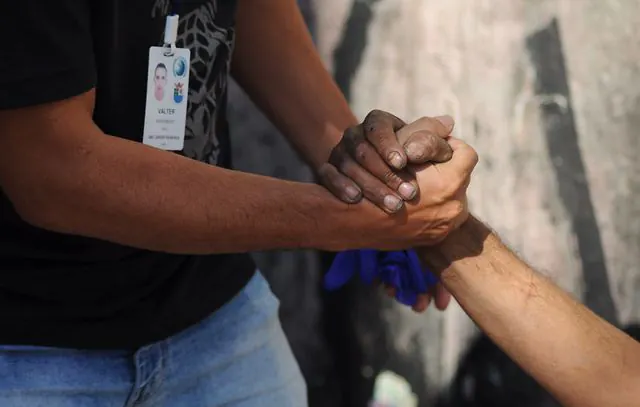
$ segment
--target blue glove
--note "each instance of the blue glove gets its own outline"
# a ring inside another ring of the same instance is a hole
[[[437,278],[425,268],[421,264],[414,250],[393,251],[389,252],[365,249],[367,250],[354,250],[338,253],[324,279],[324,285],[327,290],[336,290],[348,282],[357,272],[360,276],[361,280],[367,284],[371,284],[376,278],[380,281],[394,287],[396,291],[396,299],[403,304],[410,306],[415,304],[418,294],[425,293],[438,282]]]

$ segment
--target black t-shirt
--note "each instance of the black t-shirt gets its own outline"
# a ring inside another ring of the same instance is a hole
[[[143,134],[149,46],[161,45],[166,15],[173,11],[181,15],[177,46],[191,48],[191,64],[185,145],[181,155],[216,165],[230,167],[229,135],[225,116],[229,65],[234,39],[235,0],[173,0],[117,0],[19,0],[4,2],[0,18],[0,36],[3,40],[0,68],[0,111],[60,100],[96,89],[95,121],[105,133],[139,142]],[[22,221],[5,195],[0,189],[0,343],[85,348],[134,348],[172,335],[202,319],[236,295],[251,277],[255,268],[248,255],[185,256],[146,251],[89,238],[54,233],[36,228]]]

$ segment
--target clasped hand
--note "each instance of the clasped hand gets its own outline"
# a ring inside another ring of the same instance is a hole
[[[478,160],[476,152],[464,142],[451,136],[454,125],[453,119],[448,116],[432,118],[424,117],[408,125],[392,114],[376,110],[368,114],[362,123],[345,131],[342,139],[333,150],[328,161],[318,171],[321,182],[339,198],[348,203],[357,203],[366,198],[388,213],[394,223],[386,232],[372,237],[371,248],[386,250],[404,249],[438,243],[465,221],[468,216],[466,192],[472,172]],[[445,309],[451,297],[439,284],[432,292],[420,296],[413,308],[420,312],[425,310],[433,296],[439,309]],[[387,286],[387,294],[394,296],[393,288]]]

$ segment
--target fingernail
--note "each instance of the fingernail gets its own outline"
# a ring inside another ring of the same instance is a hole
[[[393,152],[389,154],[388,158],[391,165],[397,169],[402,169],[404,165],[404,161],[401,156],[398,152]]]
[[[354,201],[358,199],[359,198],[361,193],[360,190],[350,185],[345,188],[345,191],[348,197],[349,198]]]
[[[436,120],[442,124],[449,132],[453,129],[455,122],[453,118],[451,116],[445,115],[446,116],[441,116],[435,117],[435,121]]]
[[[417,191],[417,190],[413,184],[406,182],[404,182],[399,186],[398,191],[403,198],[409,200],[410,200],[414,198]]]
[[[402,204],[402,200],[397,197],[393,195],[388,195],[384,197],[384,206],[391,212],[395,212],[399,210],[401,208]]]

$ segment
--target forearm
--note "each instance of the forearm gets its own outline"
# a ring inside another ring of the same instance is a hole
[[[344,97],[322,63],[309,34],[295,0],[239,0],[237,26],[237,39],[233,59],[232,72],[235,78],[257,104],[294,145],[313,168],[317,168],[327,160],[331,150],[339,141],[344,130],[358,123]]]
[[[363,241],[365,230],[389,225],[389,217],[367,203],[351,206],[342,203],[318,185],[289,182],[217,168],[173,154],[103,134],[96,128],[93,133],[49,143],[45,137],[38,147],[17,151],[6,165],[15,167],[13,173],[3,181],[3,188],[23,217],[37,226],[59,232],[94,237],[140,248],[177,253],[194,253],[241,252],[282,248],[314,248],[338,250],[370,244]]]
[[[421,258],[430,266],[441,273],[442,281],[474,321],[506,352],[565,405],[569,407],[612,406],[631,406],[640,398],[640,388],[633,384],[640,382],[640,344],[597,316],[547,279],[531,269],[506,248],[488,228],[472,217],[466,224],[438,247],[420,249]]]

